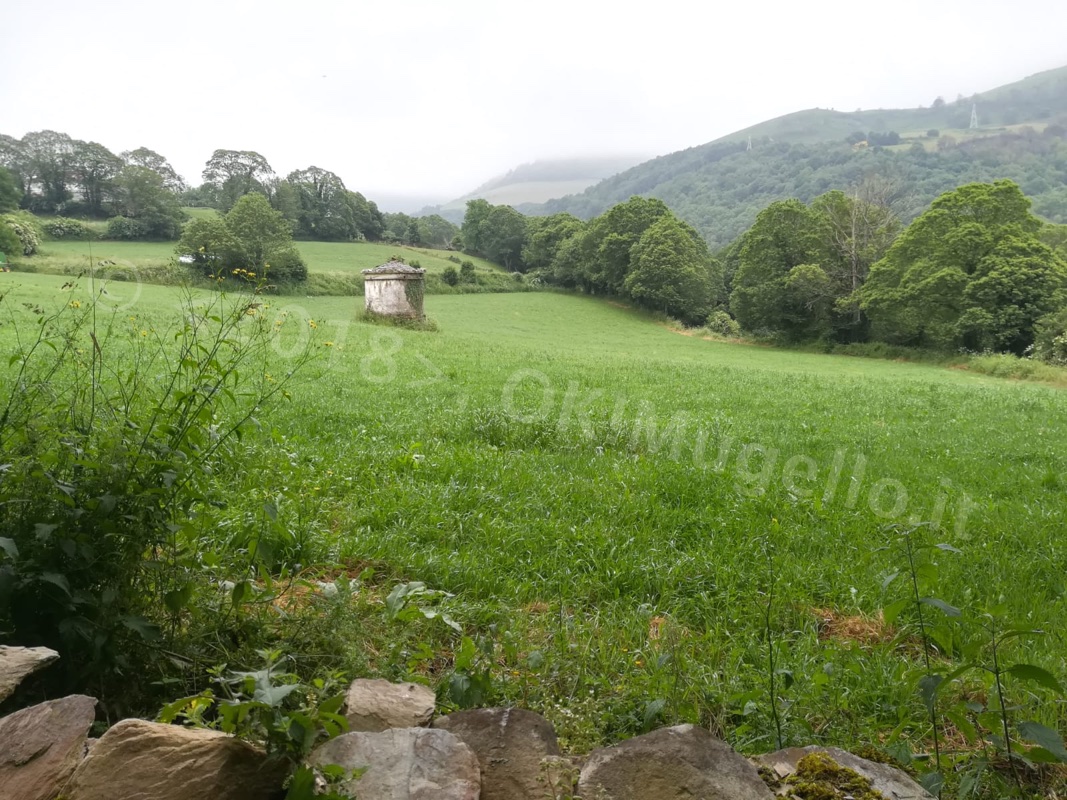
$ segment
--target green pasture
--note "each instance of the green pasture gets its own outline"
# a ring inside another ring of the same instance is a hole
[[[233,499],[233,527],[251,513],[242,497],[272,498],[289,532],[261,545],[279,561],[372,566],[376,573],[451,593],[444,606],[469,636],[489,642],[487,703],[521,703],[555,720],[567,745],[580,748],[672,721],[703,722],[748,752],[775,749],[767,698],[767,652],[775,647],[787,741],[929,745],[916,683],[921,660],[906,614],[894,624],[879,622],[882,608],[907,594],[907,585],[883,580],[905,566],[889,526],[936,521],[926,538],[961,552],[935,551],[936,577],[928,591],[974,618],[994,605],[1003,617],[1050,634],[1018,637],[1009,652],[1067,679],[1067,538],[1067,391],[930,366],[820,355],[706,341],[669,330],[641,314],[591,298],[532,293],[426,297],[437,333],[363,325],[350,298],[274,298],[256,313],[277,316],[280,333],[268,373],[282,376],[305,341],[318,353],[242,446],[283,456],[293,471],[284,477],[263,469],[219,478]],[[345,630],[340,669],[432,682],[444,695],[459,638],[437,618],[421,619],[425,637],[371,647],[368,630],[380,628],[381,603]],[[178,322],[176,288],[100,285],[120,324],[156,336]],[[91,296],[87,286],[63,289],[60,277],[7,273],[0,287],[21,326],[34,318],[21,302],[54,307]],[[390,247],[302,244],[317,269],[340,268],[350,252],[357,267],[384,259]],[[1013,695],[1030,718],[1063,725],[1062,707],[1017,685]],[[868,638],[834,634],[834,619],[865,620],[879,633]],[[94,259],[137,252],[101,243]],[[14,335],[6,317],[0,343]]]

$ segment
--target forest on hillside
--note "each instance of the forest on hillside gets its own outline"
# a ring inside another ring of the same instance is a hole
[[[1035,213],[1052,222],[1067,223],[1067,127],[1056,122],[1041,130],[1025,128],[966,141],[938,134],[898,150],[879,146],[861,148],[845,141],[795,144],[765,140],[754,141],[751,151],[745,141],[719,141],[655,159],[607,180],[581,194],[554,200],[539,206],[522,206],[519,210],[534,216],[567,212],[586,220],[635,195],[659,198],[703,235],[713,249],[728,245],[750,227],[761,210],[776,200],[794,197],[807,203],[827,191],[851,186],[874,174],[895,182],[906,196],[901,217],[910,221],[942,193],[965,183],[1011,179],[1032,199]]]

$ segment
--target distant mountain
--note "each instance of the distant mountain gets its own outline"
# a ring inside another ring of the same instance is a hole
[[[458,224],[462,220],[467,200],[484,199],[495,205],[517,205],[529,203],[538,203],[580,192],[604,179],[621,172],[645,160],[645,156],[613,156],[609,157],[582,157],[563,159],[541,160],[522,165],[485,183],[466,195],[443,204],[422,209],[421,215],[437,213]]]
[[[1011,177],[1035,200],[1035,211],[1055,221],[1067,222],[1067,66],[969,97],[938,103],[929,108],[840,112],[815,108],[773,119],[699,146],[648,161],[598,183],[579,194],[517,207],[525,214],[544,214],[566,211],[586,219],[636,194],[660,198],[708,237],[713,247],[728,244],[748,227],[761,209],[775,200],[794,197],[807,201],[833,188],[845,189],[872,172],[894,178],[910,197],[910,206],[915,213],[940,193],[965,182]],[[979,128],[970,130],[972,109],[976,109]],[[879,146],[878,142],[895,141],[890,132],[900,137],[899,145]]]
[[[386,192],[375,192],[366,193],[369,199],[375,201],[380,211],[393,213],[400,212],[412,214],[427,206],[438,204],[446,201],[448,196],[423,194],[397,194]]]

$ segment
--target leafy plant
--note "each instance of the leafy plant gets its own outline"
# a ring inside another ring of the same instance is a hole
[[[332,674],[305,685],[296,674],[284,671],[282,652],[261,650],[262,668],[251,671],[227,671],[225,665],[211,670],[222,696],[210,690],[172,702],[161,710],[157,721],[170,724],[179,720],[191,726],[218,730],[264,747],[269,758],[284,761],[289,771],[286,800],[310,800],[315,797],[330,800],[347,800],[348,795],[340,793],[337,786],[341,781],[357,777],[362,771],[352,771],[333,765],[324,768],[318,773],[304,762],[317,745],[348,730],[347,718],[339,712],[344,701],[339,674]],[[324,790],[317,778],[327,785]]]

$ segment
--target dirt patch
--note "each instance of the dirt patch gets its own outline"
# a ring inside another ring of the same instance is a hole
[[[816,608],[811,611],[818,621],[818,635],[821,640],[834,639],[852,641],[869,645],[886,643],[894,639],[897,632],[893,627],[886,624],[880,611],[876,617],[860,615],[847,615],[832,609]]]

